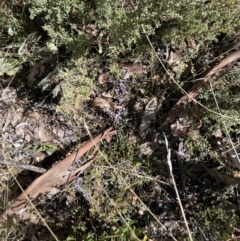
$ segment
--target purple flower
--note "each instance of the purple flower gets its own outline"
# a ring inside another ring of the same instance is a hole
[[[112,84],[113,83],[113,79],[111,77],[108,81],[109,84]]]
[[[81,164],[82,164],[82,161],[79,157],[76,161],[76,163]]]
[[[118,88],[116,88],[115,92],[118,98],[119,103],[121,103],[126,94],[128,94],[127,89],[126,91],[126,86],[124,85],[122,81],[121,80],[119,85]]]
[[[186,147],[185,149],[183,142],[180,142],[178,147],[178,151],[176,151],[176,154],[179,156],[185,156],[186,151]]]
[[[112,114],[113,121],[115,124],[119,122],[122,118],[122,114],[124,113],[125,109],[126,108],[123,108],[117,112]]]
[[[120,81],[119,90],[122,95],[127,94],[126,87],[122,82],[121,83]]]
[[[112,117],[113,118],[113,122],[116,123],[117,123],[122,119],[121,114],[120,112],[116,112],[118,113],[114,113]]]

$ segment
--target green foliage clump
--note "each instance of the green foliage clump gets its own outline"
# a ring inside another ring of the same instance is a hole
[[[77,46],[76,52],[85,50],[86,44],[89,49],[93,47],[97,49],[99,53],[104,53],[110,55],[115,55],[137,43],[142,38],[143,29],[150,35],[154,33],[159,33],[161,38],[167,40],[181,40],[185,38],[194,37],[198,40],[214,40],[221,33],[232,34],[240,29],[240,22],[236,8],[239,4],[238,0],[205,1],[193,0],[195,1],[184,0],[177,2],[172,0],[156,1],[149,0],[135,1],[119,1],[101,0],[97,1],[69,0],[52,1],[33,0],[35,1],[25,0],[24,3],[29,10],[31,19],[35,19],[42,28],[46,30],[52,41],[60,45],[65,44]],[[96,32],[94,34],[89,31],[89,24],[94,25]]]
[[[238,68],[233,68],[233,69],[226,71],[220,76],[212,82],[213,93],[210,89],[201,94],[199,98],[202,104],[203,104],[216,113],[220,113],[216,105],[213,94],[214,93],[217,102],[221,112],[223,116],[221,117],[215,114],[209,116],[209,112],[205,110],[202,110],[204,123],[210,128],[215,131],[219,128],[226,134],[222,124],[223,120],[229,132],[235,132],[237,127],[240,123],[239,113],[240,109],[239,104],[240,99],[239,98],[239,76],[240,72]]]
[[[59,71],[58,77],[64,80],[60,83],[62,91],[62,96],[60,104],[58,107],[58,110],[67,114],[72,113],[81,109],[83,101],[89,99],[91,91],[96,87],[93,82],[93,78],[89,77],[89,69],[86,62],[82,59],[78,59],[77,63],[73,61],[69,62],[64,68]]]

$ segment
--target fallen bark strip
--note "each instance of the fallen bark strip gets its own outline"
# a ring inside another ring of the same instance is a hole
[[[82,156],[99,142],[105,139],[109,139],[111,136],[116,134],[116,131],[110,128],[98,135],[82,146],[81,146],[79,150],[73,153],[61,161],[35,180],[18,198],[14,200],[12,204],[0,217],[0,221],[6,221],[15,211],[19,210],[24,207],[28,200],[28,198],[32,200],[36,199],[39,195],[47,192],[53,187],[58,187],[74,180],[79,172],[84,170],[92,164],[93,160],[78,168],[74,170],[72,169],[74,162]]]
[[[220,72],[223,68],[237,60],[240,59],[240,51],[237,51],[224,59],[217,65],[209,71],[203,79],[194,84],[194,85],[190,90],[187,95],[186,95],[179,99],[177,103],[173,106],[169,112],[167,117],[163,123],[161,124],[160,128],[162,128],[169,124],[171,122],[181,113],[184,108],[185,104],[188,102],[190,102],[195,99],[206,85],[207,81],[212,81]]]

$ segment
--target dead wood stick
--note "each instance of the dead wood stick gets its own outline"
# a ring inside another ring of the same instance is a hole
[[[0,159],[0,163],[10,166],[13,166],[19,168],[28,170],[40,173],[42,173],[46,172],[46,169],[42,168],[27,164],[23,164],[16,161],[10,160]]]
[[[163,123],[161,124],[160,128],[164,127],[174,120],[182,111],[183,110],[186,103],[190,102],[195,99],[206,85],[207,81],[212,81],[220,72],[223,68],[232,63],[240,58],[240,51],[237,51],[224,59],[217,65],[209,71],[203,79],[194,84],[194,85],[190,90],[187,95],[186,95],[179,99],[177,103],[173,106],[169,112],[167,117]]]
[[[82,146],[80,148],[78,151],[73,153],[61,161],[35,180],[18,198],[14,200],[12,204],[0,217],[0,221],[6,221],[8,217],[18,210],[24,207],[28,200],[27,197],[31,200],[33,200],[39,196],[39,194],[42,194],[48,191],[53,187],[58,187],[74,180],[76,176],[79,172],[84,170],[92,164],[93,160],[80,167],[73,171],[71,168],[74,161],[78,159],[82,156],[99,142],[110,137],[117,132],[110,128],[98,135]]]

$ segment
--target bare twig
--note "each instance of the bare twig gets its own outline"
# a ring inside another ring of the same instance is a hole
[[[24,169],[40,173],[42,173],[46,172],[46,169],[34,166],[33,165],[23,164],[16,161],[10,160],[0,159],[0,163],[10,166],[14,166],[15,167]]]
[[[180,197],[178,191],[174,176],[172,170],[171,155],[171,151],[168,145],[168,141],[166,136],[163,132],[164,136],[166,145],[167,152],[168,152],[167,156],[167,160],[170,172],[170,173],[174,187],[177,197],[178,202],[180,207],[185,224],[189,235],[189,240],[193,241],[192,235],[188,225],[188,222],[186,218],[185,214]]]

